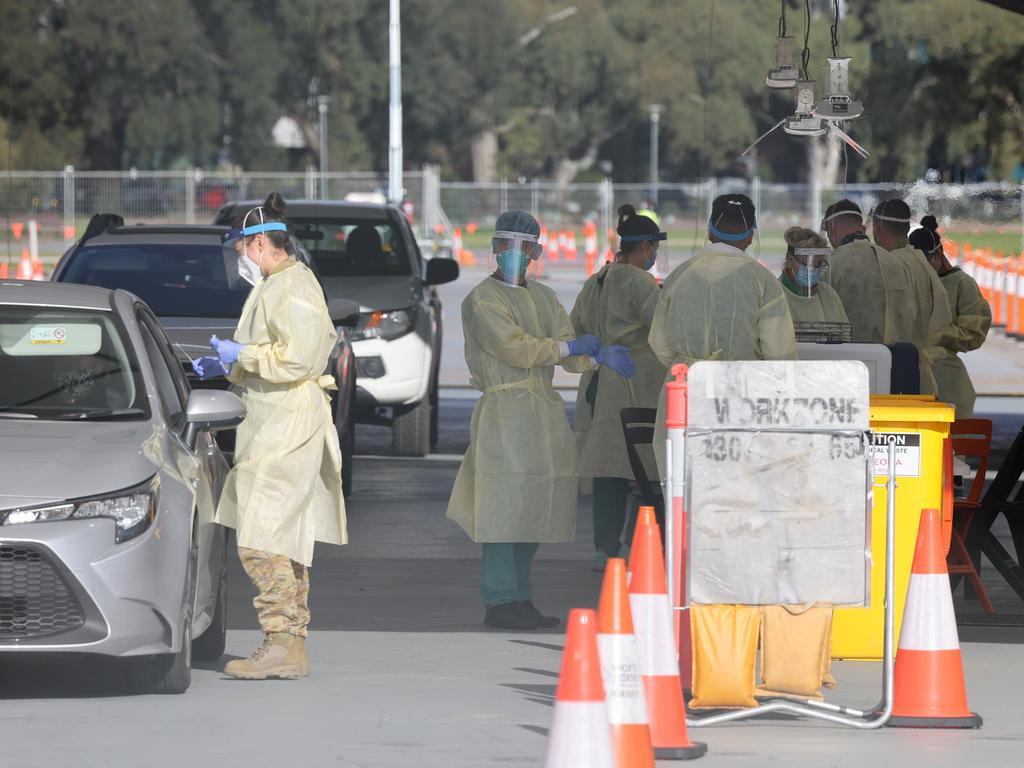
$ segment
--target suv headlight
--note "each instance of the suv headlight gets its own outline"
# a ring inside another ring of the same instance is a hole
[[[351,333],[352,340],[361,340],[373,338],[378,338],[388,341],[398,338],[411,332],[415,325],[416,313],[415,308],[373,312],[361,314],[359,323]]]
[[[147,529],[156,515],[159,483],[155,475],[151,480],[137,486],[113,494],[66,502],[61,504],[34,508],[16,509],[0,515],[0,524],[6,525],[88,518],[111,518],[115,524],[115,543],[121,543],[134,538]]]

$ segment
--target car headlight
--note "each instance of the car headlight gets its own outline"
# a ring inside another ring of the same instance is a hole
[[[67,502],[43,507],[16,509],[0,516],[0,524],[7,525],[89,518],[109,518],[115,522],[115,544],[133,539],[148,528],[156,515],[159,482],[156,476],[141,485],[112,494]]]
[[[382,311],[361,314],[359,323],[351,333],[351,339],[356,340],[379,338],[385,340],[392,340],[407,334],[413,330],[416,316],[414,308]]]

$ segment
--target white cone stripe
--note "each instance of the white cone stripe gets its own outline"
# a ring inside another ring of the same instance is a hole
[[[637,646],[634,634],[598,634],[598,641],[609,722],[613,725],[647,725],[648,721]]]
[[[898,649],[928,651],[959,650],[959,643],[949,578],[947,574],[911,574]]]
[[[545,768],[614,768],[610,731],[605,704],[601,702],[568,702],[556,701],[548,741],[544,764]]]
[[[679,672],[676,648],[674,644],[674,634],[671,624],[671,609],[667,595],[630,594],[630,602],[639,654],[641,673],[645,676],[677,676]]]

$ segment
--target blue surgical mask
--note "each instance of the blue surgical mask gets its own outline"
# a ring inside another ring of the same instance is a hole
[[[813,289],[821,279],[822,275],[822,270],[820,269],[799,265],[796,273],[795,280],[798,286],[808,289]]]
[[[503,276],[509,280],[517,280],[526,272],[529,262],[529,258],[525,252],[520,249],[514,248],[510,248],[495,255],[496,262]]]

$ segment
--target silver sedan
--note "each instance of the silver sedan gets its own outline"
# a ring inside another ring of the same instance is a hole
[[[246,413],[240,400],[230,392],[191,390],[159,323],[145,304],[128,292],[75,285],[0,281],[0,658],[14,654],[93,654],[123,658],[128,681],[134,690],[181,693],[190,685],[192,656],[215,659],[223,652],[226,629],[226,536],[212,521],[228,466],[210,433],[239,424]]]

